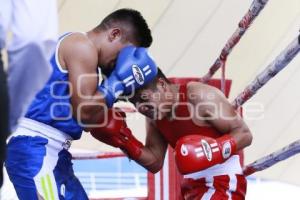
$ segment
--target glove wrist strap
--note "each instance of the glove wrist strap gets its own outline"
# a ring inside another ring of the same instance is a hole
[[[233,154],[237,151],[237,147],[235,139],[231,136],[231,135],[227,134],[217,139],[217,140],[221,147],[220,149],[221,151],[222,157],[225,161],[227,159]]]

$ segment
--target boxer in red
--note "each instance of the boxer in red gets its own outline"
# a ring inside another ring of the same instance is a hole
[[[155,80],[138,90],[134,96],[128,99],[135,105],[139,112],[147,117],[146,127],[147,131],[145,146],[134,138],[131,133],[122,117],[110,119],[108,126],[92,131],[92,133],[96,138],[116,147],[119,147],[128,153],[128,156],[150,171],[156,173],[162,168],[168,144],[170,144],[174,149],[175,158],[178,169],[184,176],[182,187],[182,194],[184,199],[189,200],[240,200],[245,199],[246,189],[246,180],[242,172],[238,151],[241,150],[251,144],[252,138],[251,132],[243,120],[234,109],[225,97],[222,92],[215,88],[199,82],[191,82],[180,86],[171,84],[160,70]],[[117,116],[121,116],[117,110]]]

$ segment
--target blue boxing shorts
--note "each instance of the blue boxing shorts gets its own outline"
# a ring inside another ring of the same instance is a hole
[[[86,200],[88,199],[87,195],[78,179],[74,174],[71,160],[72,156],[68,151],[72,140],[70,136],[52,127],[36,121],[27,118],[23,118],[18,127],[9,140],[7,147],[7,157],[5,163],[9,177],[15,188],[17,195],[20,200],[36,200],[40,199],[49,200]]]

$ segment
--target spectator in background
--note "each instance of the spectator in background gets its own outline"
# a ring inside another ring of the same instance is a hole
[[[0,168],[2,168],[5,153],[5,140],[9,132],[9,127],[8,123],[10,123],[10,129],[14,130],[17,124],[18,120],[23,114],[35,95],[42,87],[49,77],[51,73],[51,68],[48,61],[55,46],[57,38],[58,25],[56,0],[49,0],[45,1],[35,0],[0,0],[0,51],[6,47],[8,55],[8,90],[10,103],[8,107],[8,98],[6,87],[6,78],[3,69],[3,61],[0,62],[0,115]],[[11,40],[5,46],[6,38],[8,32],[12,34]],[[0,183],[2,183],[2,173],[0,173]],[[8,114],[8,108],[11,110]]]
[[[6,75],[4,71],[3,61],[2,60],[1,51],[2,47],[0,47],[0,187],[2,186],[3,180],[2,166],[4,161],[5,153],[5,141],[9,133],[8,113],[8,93],[7,88]]]

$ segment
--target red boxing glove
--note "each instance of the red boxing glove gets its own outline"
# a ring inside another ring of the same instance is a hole
[[[125,119],[126,116],[124,112],[119,111],[115,109],[109,109],[107,113],[107,124],[103,124],[101,127],[92,129],[91,131],[91,135],[98,140],[112,146],[117,147],[121,149],[126,152],[126,153],[131,159],[135,160],[139,158],[141,154],[141,149],[143,148],[143,144],[139,141],[132,135],[131,131],[127,126]]]
[[[236,150],[236,143],[233,137],[228,134],[216,139],[199,135],[191,135],[185,136],[179,139],[176,144],[175,149],[175,158],[177,166],[179,170],[182,174],[194,173],[208,168],[215,165],[223,162],[229,158]]]

